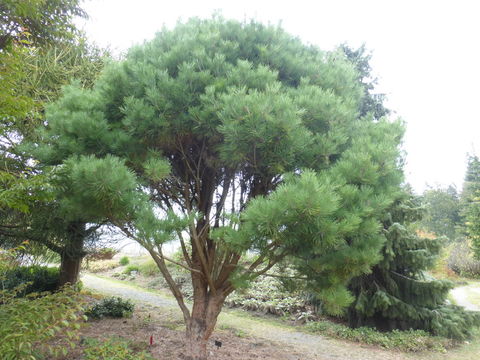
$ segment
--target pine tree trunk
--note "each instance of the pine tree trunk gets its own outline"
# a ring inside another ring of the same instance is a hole
[[[82,261],[82,257],[71,257],[64,253],[61,257],[60,275],[59,284],[60,287],[68,283],[74,284],[78,281],[81,263]]]
[[[190,322],[187,326],[186,333],[186,360],[207,360],[207,343],[208,339],[205,338],[205,332],[206,328],[204,322],[192,318]]]
[[[84,249],[85,223],[79,222],[72,222],[68,228],[68,239],[66,239],[64,250],[61,256],[60,274],[59,285],[61,287],[68,283],[73,284],[77,283],[79,276],[80,268],[82,260],[85,255]]]
[[[208,341],[215,327],[218,316],[222,308],[225,298],[223,294],[213,296],[211,295],[206,299],[194,299],[194,303],[193,307],[192,316],[187,324],[186,333],[186,360],[207,360],[207,347]]]

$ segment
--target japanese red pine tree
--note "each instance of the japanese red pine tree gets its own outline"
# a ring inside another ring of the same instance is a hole
[[[277,263],[287,259],[317,289],[331,311],[338,311],[353,299],[344,286],[346,281],[369,270],[380,258],[378,253],[384,241],[380,214],[396,199],[402,177],[399,145],[403,131],[401,124],[357,116],[364,93],[354,68],[342,52],[328,53],[304,44],[278,27],[213,18],[209,20],[193,20],[157,34],[153,40],[131,49],[124,60],[107,68],[91,91],[74,86],[65,89],[64,96],[48,108],[46,128],[36,154],[44,164],[63,168],[77,159],[82,160],[84,173],[95,172],[88,164],[118,157],[118,173],[135,174],[136,183],[102,197],[109,176],[77,178],[74,194],[86,196],[83,206],[126,193],[131,207],[117,215],[117,210],[103,207],[111,222],[146,248],[157,264],[182,310],[186,326],[186,358],[206,359],[206,346],[226,297],[235,289],[268,272]],[[193,306],[189,309],[166,264],[169,260],[189,270],[193,287]],[[163,243],[175,240],[179,242],[184,260],[171,260],[162,250]],[[247,263],[243,259],[248,250],[255,258]]]

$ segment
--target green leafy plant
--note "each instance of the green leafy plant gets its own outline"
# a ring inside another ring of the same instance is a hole
[[[136,351],[133,348],[132,343],[120,337],[113,337],[106,340],[99,341],[101,340],[87,338],[85,341],[86,348],[84,350],[84,360],[97,360],[99,359],[104,360],[154,360],[146,351]]]
[[[65,288],[58,292],[40,297],[32,293],[26,297],[18,298],[16,293],[22,289],[22,286],[12,290],[0,290],[0,297],[2,304],[0,308],[0,339],[0,352],[2,360],[40,359],[45,355],[49,358],[68,354],[68,349],[75,346],[74,340],[78,339],[77,331],[84,319],[79,315],[83,308],[84,303],[76,290],[72,288]],[[60,334],[64,337],[62,342],[54,344],[48,341]]]
[[[100,302],[94,305],[85,312],[85,315],[90,318],[99,319],[106,317],[113,317],[118,318],[127,317],[131,317],[134,309],[134,305],[131,301],[122,299],[121,297],[110,297],[104,299]]]
[[[123,256],[119,261],[119,264],[123,266],[125,266],[129,264],[130,262],[129,258],[127,256]]]

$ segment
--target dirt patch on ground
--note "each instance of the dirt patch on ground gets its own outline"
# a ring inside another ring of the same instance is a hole
[[[90,321],[81,329],[80,340],[77,347],[68,354],[64,359],[75,360],[83,359],[84,342],[88,339],[106,340],[112,337],[118,337],[128,340],[131,344],[131,348],[141,351],[145,350],[156,359],[171,360],[184,358],[184,325],[177,318],[168,312],[158,314],[158,309],[146,307],[138,307],[132,318],[124,319],[106,319]],[[213,359],[224,360],[230,359],[241,360],[266,359],[291,360],[307,359],[304,354],[300,354],[292,348],[284,345],[280,346],[274,343],[249,337],[232,329],[219,329],[212,336],[208,346],[209,357]],[[223,344],[219,349],[214,343],[215,339]],[[153,339],[153,346],[149,345],[151,335]]]

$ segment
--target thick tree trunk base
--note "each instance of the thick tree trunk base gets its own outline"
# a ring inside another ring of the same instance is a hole
[[[69,283],[72,285],[77,283],[79,278],[79,274],[82,260],[82,258],[73,258],[66,256],[62,256],[60,270],[59,287],[63,286]]]
[[[186,333],[186,360],[207,360],[207,341],[205,331],[206,330],[205,321],[198,319],[192,318],[187,326]]]
[[[188,360],[207,360],[207,341],[203,340],[199,340],[189,339],[187,337],[186,342],[186,354],[185,359]]]

